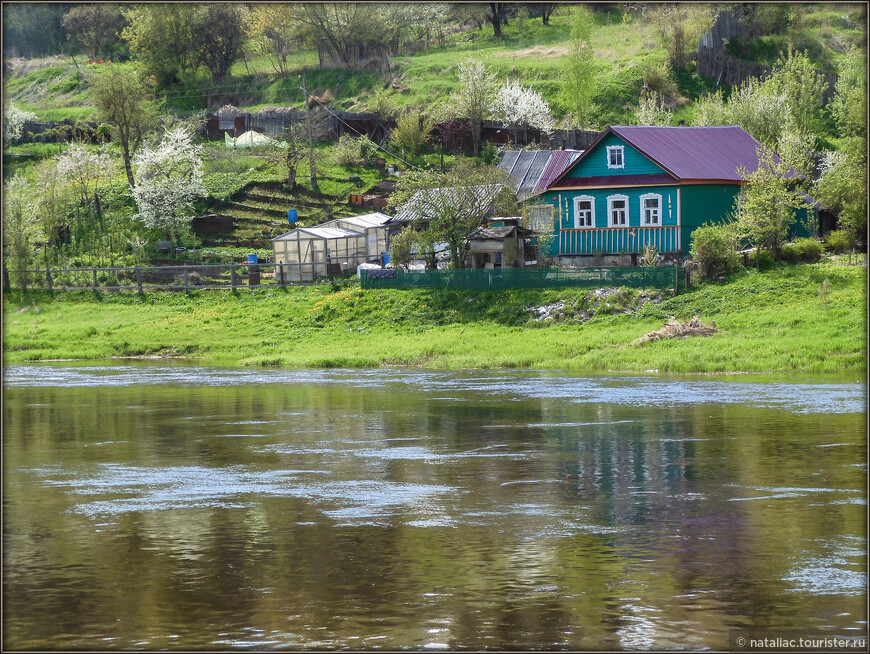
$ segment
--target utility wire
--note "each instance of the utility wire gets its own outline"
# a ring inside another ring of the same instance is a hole
[[[364,136],[363,134],[344,121],[341,117],[336,114],[325,105],[318,100],[317,98],[312,96],[311,98],[321,106],[325,111],[333,116],[348,128],[360,136]],[[376,148],[403,162],[410,168],[416,170],[420,170],[418,167],[405,160],[397,155],[382,147],[378,144],[373,142]]]

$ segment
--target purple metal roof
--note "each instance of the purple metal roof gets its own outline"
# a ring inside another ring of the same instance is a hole
[[[612,126],[611,131],[681,180],[712,180],[743,181],[737,170],[742,166],[752,173],[759,167],[756,147],[760,144],[739,126],[705,127],[621,126]]]
[[[554,151],[542,173],[535,188],[535,192],[541,192],[547,189],[562,172],[582,154],[582,151],[572,150]]]
[[[666,173],[660,174],[626,175],[612,176],[576,177],[563,177],[549,186],[553,189],[598,186],[639,186],[665,184],[673,184],[678,181],[675,177]]]

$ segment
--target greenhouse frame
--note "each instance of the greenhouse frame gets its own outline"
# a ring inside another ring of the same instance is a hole
[[[272,240],[276,272],[276,282],[283,283],[313,281],[320,277],[327,277],[356,269],[361,263],[372,262],[381,263],[388,250],[386,222],[390,220],[390,216],[380,213],[371,213],[359,216],[335,219],[314,227],[300,227],[277,237]]]

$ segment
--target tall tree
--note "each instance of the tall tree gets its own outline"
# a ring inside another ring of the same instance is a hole
[[[37,242],[44,239],[33,204],[33,190],[28,182],[19,172],[4,186],[2,219],[3,229],[4,264],[7,268],[11,268],[21,290],[27,290],[28,278],[25,272],[35,260]]]
[[[3,50],[5,58],[24,57],[31,58],[54,54],[62,51],[65,43],[65,35],[62,24],[62,15],[74,5],[70,3],[26,2],[3,2],[2,9]]]
[[[807,162],[796,161],[793,157],[791,163],[779,158],[769,149],[759,145],[757,149],[759,164],[754,172],[742,167],[737,170],[746,182],[736,201],[737,226],[740,232],[757,249],[757,264],[760,268],[760,250],[765,247],[771,250],[775,259],[779,258],[780,252],[791,227],[795,223],[797,210],[807,208],[803,186],[797,171],[808,168]]]
[[[834,97],[828,107],[835,120],[842,143],[841,151],[826,153],[822,164],[821,175],[814,188],[814,196],[827,207],[838,213],[838,226],[848,232],[852,252],[855,250],[859,236],[866,233],[868,208],[867,171],[867,82],[865,57],[861,54],[854,54],[846,59],[839,73]]]
[[[124,13],[129,25],[122,31],[122,36],[128,43],[131,53],[135,55],[145,73],[154,76],[161,85],[170,85],[177,83],[185,72],[194,72],[199,62],[195,45],[194,32],[198,10],[197,5],[186,3],[142,3],[134,6]]]
[[[276,71],[285,79],[288,73],[287,60],[289,55],[302,39],[301,26],[298,16],[300,9],[298,5],[279,3],[261,3],[253,5],[250,15],[250,20],[246,29],[249,36],[261,52],[266,53]]]
[[[111,123],[115,132],[116,140],[120,142],[129,186],[134,187],[134,179],[131,162],[133,153],[139,146],[143,138],[154,122],[158,106],[154,100],[146,82],[134,72],[114,64],[94,76],[92,83],[92,96],[102,119]]]
[[[573,10],[571,21],[571,39],[568,53],[559,72],[561,85],[558,99],[569,115],[572,128],[582,128],[590,126],[595,112],[593,100],[595,92],[595,66],[594,53],[590,44],[594,23],[592,15],[586,7],[580,6]]]
[[[207,3],[199,7],[193,29],[193,39],[197,52],[198,61],[210,71],[215,84],[221,84],[229,73],[231,67],[241,57],[245,34],[243,28],[247,13],[244,5],[227,3]]]
[[[202,181],[202,147],[193,143],[191,134],[181,127],[166,131],[161,142],[153,147],[146,147],[136,155],[138,182],[132,190],[132,196],[139,211],[134,217],[151,229],[164,229],[177,241],[180,236],[180,227],[193,216],[194,201],[207,193]]]
[[[507,3],[492,2],[488,3],[489,9],[487,16],[493,27],[493,33],[496,38],[502,38],[502,25],[507,24]]]
[[[451,98],[457,115],[467,118],[471,124],[473,151],[475,156],[479,155],[481,134],[483,120],[489,115],[489,108],[495,91],[496,81],[496,75],[479,60],[468,59],[458,65],[458,75],[461,87]]]
[[[418,227],[422,227],[416,243],[424,245],[423,250],[430,249],[432,243],[447,242],[453,267],[464,268],[469,249],[467,235],[487,223],[488,218],[493,215],[508,216],[517,214],[518,209],[515,195],[507,182],[507,175],[495,166],[479,164],[468,159],[460,159],[448,171],[425,171],[401,177],[391,201],[396,206],[408,205],[412,207]]]
[[[119,45],[120,33],[124,25],[124,20],[119,5],[113,4],[84,4],[73,7],[63,17],[63,25],[69,40],[76,42],[81,46],[85,54],[93,59],[110,56]]]
[[[356,3],[312,3],[304,5],[304,11],[300,13],[300,20],[306,24],[309,39],[318,49],[322,56],[335,61],[348,68],[361,69],[373,62],[383,61],[395,40],[395,30],[403,27],[388,20],[389,6],[384,6]]]

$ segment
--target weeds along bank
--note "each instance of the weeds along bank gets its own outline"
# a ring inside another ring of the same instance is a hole
[[[402,365],[442,368],[524,368],[601,371],[863,373],[866,366],[866,267],[825,264],[782,266],[764,272],[744,271],[722,284],[702,284],[678,295],[630,289],[521,290],[476,292],[437,289],[363,290],[355,283],[238,291],[197,291],[186,293],[107,294],[81,293],[7,293],[4,297],[4,363],[64,359],[94,360],[118,357],[182,357],[216,364],[300,367],[372,367]],[[702,324],[716,324],[716,334],[650,341],[641,337],[665,326],[670,316],[685,321],[697,315]]]

